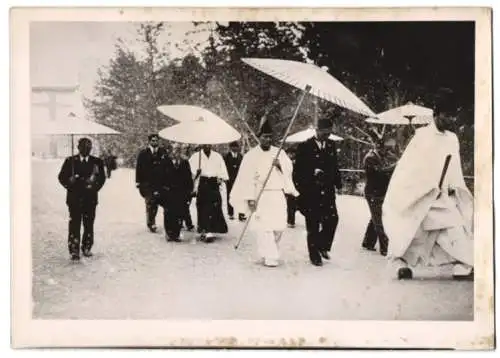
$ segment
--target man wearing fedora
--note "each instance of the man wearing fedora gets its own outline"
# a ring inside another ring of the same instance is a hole
[[[322,266],[322,259],[329,260],[329,255],[338,223],[338,218],[335,189],[341,190],[342,185],[337,160],[337,149],[334,141],[328,138],[332,132],[333,121],[329,118],[323,118],[318,121],[315,136],[298,145],[295,157],[295,164],[293,172],[293,177],[295,185],[300,194],[299,199],[299,209],[305,217],[306,221],[308,250],[311,263],[316,266]]]

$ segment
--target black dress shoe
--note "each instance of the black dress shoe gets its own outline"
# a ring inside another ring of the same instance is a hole
[[[229,216],[230,221],[231,220],[234,220],[234,216],[230,215],[232,216]]]
[[[80,261],[80,256],[76,254],[72,254],[71,257],[71,261],[76,262]]]
[[[238,218],[240,222],[242,222],[246,221],[246,217],[247,216],[240,214]]]
[[[413,278],[413,274],[411,269],[407,267],[403,267],[398,270],[398,279],[401,280],[410,280]]]
[[[369,251],[375,251],[377,250],[373,247],[371,247],[364,245],[362,245],[362,248]]]
[[[320,250],[320,254],[323,259],[330,260],[330,256],[328,252],[325,250],[321,251]]]
[[[382,250],[381,252],[380,250],[380,254],[385,257],[387,256],[387,251]]]
[[[317,259],[319,260],[311,260],[312,265],[317,266],[323,266],[323,263],[321,259]]]
[[[167,241],[170,242],[180,242],[182,241],[178,238],[173,238],[167,237]]]
[[[155,225],[148,225],[148,228],[150,232],[155,233],[157,232],[157,226]]]
[[[91,251],[89,250],[84,250],[83,252],[83,256],[86,257],[92,257],[93,255]]]

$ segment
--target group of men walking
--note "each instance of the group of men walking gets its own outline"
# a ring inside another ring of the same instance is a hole
[[[228,233],[228,228],[222,208],[221,184],[226,186],[229,219],[248,220],[248,228],[255,233],[258,253],[264,265],[272,267],[279,265],[280,255],[279,244],[286,226],[293,227],[296,208],[304,215],[307,232],[307,247],[311,265],[322,266],[324,260],[329,260],[339,219],[336,202],[336,192],[343,187],[337,160],[337,150],[335,142],[329,139],[333,124],[330,118],[318,120],[315,136],[298,145],[294,153],[294,161],[281,149],[272,145],[274,134],[271,123],[267,119],[262,122],[258,132],[259,144],[242,156],[237,143],[231,143],[229,152],[223,157],[208,145],[203,145],[187,160],[180,145],[160,147],[158,134],[148,136],[148,146],[138,154],[136,172],[136,185],[146,204],[146,224],[150,231],[157,232],[155,220],[159,206],[164,207],[164,227],[167,241],[179,241],[182,224],[186,222],[188,230],[194,228],[189,212],[190,201],[196,197],[197,228],[201,241],[214,242],[216,235]],[[409,279],[413,277],[413,268],[422,265],[437,266],[447,264],[454,264],[454,276],[460,278],[473,276],[473,252],[472,229],[473,198],[464,181],[460,160],[458,138],[445,127],[450,114],[437,110],[434,122],[417,130],[400,159],[396,158],[393,151],[394,139],[383,139],[367,154],[364,161],[366,177],[365,196],[372,215],[361,247],[373,251],[378,240],[380,253],[396,265],[398,278]],[[78,144],[79,154],[66,159],[59,174],[59,181],[67,190],[67,202],[70,217],[69,222],[68,247],[72,260],[80,260],[80,244],[83,256],[92,256],[93,226],[98,193],[106,179],[103,160],[90,155],[92,144],[88,138],[82,138]],[[80,227],[83,221],[84,232],[81,240]]]

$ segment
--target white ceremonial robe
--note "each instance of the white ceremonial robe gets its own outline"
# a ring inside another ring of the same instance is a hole
[[[256,232],[257,238],[257,247],[259,256],[267,261],[276,261],[280,258],[278,243],[282,233],[287,226],[287,207],[285,193],[297,196],[298,192],[293,184],[292,177],[293,166],[292,162],[285,152],[281,151],[279,157],[282,172],[274,167],[258,203],[256,210],[249,225],[250,229]],[[237,176],[230,195],[230,204],[239,212],[249,214],[248,201],[257,199],[273,161],[277,154],[278,148],[272,146],[268,151],[263,151],[259,145],[253,148],[244,156]]]
[[[208,158],[202,150],[196,152],[190,157],[189,162],[191,169],[193,175],[195,175],[198,169],[201,169],[201,176],[209,177],[216,177],[226,181],[230,178],[229,177],[225,163],[222,156],[219,153],[212,150]]]
[[[427,126],[417,130],[398,163],[392,176],[384,202],[382,218],[385,230],[389,238],[388,256],[393,262],[403,259],[406,264],[412,266],[422,265],[427,266],[435,266],[460,262],[470,272],[473,266],[474,249],[473,242],[473,197],[465,184],[460,159],[458,138],[454,133],[447,131],[443,133],[438,131],[433,122]],[[440,198],[439,182],[447,154],[452,156],[443,184]],[[448,196],[448,189],[453,189],[456,193]]]

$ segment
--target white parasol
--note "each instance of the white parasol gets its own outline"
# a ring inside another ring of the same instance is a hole
[[[221,144],[230,142],[241,139],[241,134],[221,118],[213,113],[200,107],[190,106],[179,106],[190,108],[180,108],[177,106],[162,106],[164,111],[161,113],[171,113],[168,115],[175,119],[180,118],[181,122],[175,125],[165,128],[159,132],[159,136],[165,139],[177,142],[191,144]],[[175,108],[167,108],[169,107],[177,107]]]
[[[371,123],[378,124],[401,125],[423,124],[427,124],[431,122],[433,118],[433,110],[429,108],[409,103],[408,104],[385,111],[367,119],[366,122]]]
[[[302,90],[304,90],[307,86],[311,86],[310,93],[318,97],[335,104],[366,116],[375,116],[375,113],[359,98],[339,81],[322,69],[315,65],[301,62],[287,60],[255,58],[243,58],[242,60],[249,65],[282,81]]]
[[[73,136],[76,135],[99,134],[118,134],[120,133],[113,129],[98,123],[77,117],[74,113],[70,113],[66,119],[58,119],[54,121],[45,120],[39,121],[33,121],[33,134],[38,135],[69,135]]]
[[[167,116],[179,122],[194,121],[199,120],[201,116],[205,121],[225,121],[210,111],[200,107],[189,105],[163,105],[157,107],[158,111]]]
[[[120,134],[118,131],[98,123],[78,117],[71,111],[66,118],[59,118],[53,121],[47,120],[37,120],[33,121],[32,133],[35,135],[70,135],[71,139],[71,156],[74,156],[74,135],[89,135],[112,134]]]
[[[263,72],[295,87],[302,90],[302,94],[279,147],[274,160],[278,158],[292,126],[297,116],[300,107],[307,93],[309,93],[342,107],[367,116],[375,116],[374,112],[352,92],[339,81],[322,69],[314,65],[295,61],[275,59],[249,58],[243,58],[242,61],[255,68]],[[256,206],[258,204],[268,180],[269,180],[273,167],[272,165],[268,171],[267,175],[256,199]],[[237,250],[247,228],[254,212],[252,211],[245,225],[235,246]]]
[[[287,143],[294,143],[303,142],[311,138],[315,135],[315,129],[311,127],[306,129],[289,136],[286,140]],[[344,139],[343,138],[333,134],[329,135],[329,139],[336,141],[341,141]]]

